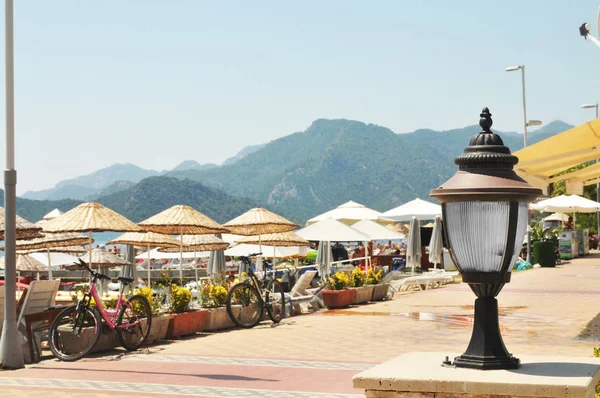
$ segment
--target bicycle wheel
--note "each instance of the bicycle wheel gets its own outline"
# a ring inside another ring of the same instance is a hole
[[[152,321],[152,314],[150,306],[146,298],[141,295],[134,295],[123,303],[117,319],[116,326],[117,336],[122,346],[129,351],[135,351],[143,344],[148,337]]]
[[[61,312],[52,324],[49,333],[49,346],[54,356],[60,360],[69,362],[77,360],[83,357],[92,350],[100,337],[102,327],[101,318],[95,307],[88,307],[78,309],[75,304]]]
[[[272,280],[267,287],[267,290],[265,298],[265,302],[267,313],[269,317],[273,323],[279,323],[283,318],[285,314],[285,298],[283,288],[281,284],[278,280]]]
[[[228,293],[226,304],[227,311],[230,317],[235,324],[243,328],[251,328],[258,324],[262,318],[264,309],[260,296],[255,287],[245,282],[241,282],[233,286]]]

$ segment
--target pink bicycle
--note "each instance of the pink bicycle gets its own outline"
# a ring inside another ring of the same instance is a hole
[[[52,323],[49,334],[49,346],[54,356],[64,361],[74,361],[83,357],[92,350],[100,337],[103,328],[102,319],[108,328],[117,332],[117,336],[122,346],[130,351],[136,350],[145,342],[151,327],[152,315],[150,305],[147,299],[141,295],[135,295],[127,299],[123,299],[123,287],[132,283],[132,278],[121,277],[117,278],[122,284],[115,310],[109,310],[104,308],[96,289],[96,283],[98,279],[109,280],[110,278],[91,270],[86,263],[80,260],[80,265],[87,269],[92,275],[89,292],[84,294],[77,304],[69,307],[62,311]],[[92,297],[95,302],[95,307],[91,302]]]

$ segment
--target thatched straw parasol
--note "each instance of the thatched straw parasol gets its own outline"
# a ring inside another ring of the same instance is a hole
[[[222,225],[226,228],[233,234],[244,235],[244,236],[261,235],[273,233],[288,232],[300,228],[300,226],[282,217],[263,208],[255,208]]]
[[[198,235],[228,232],[228,230],[210,218],[189,206],[183,205],[176,205],[157,214],[138,224],[148,230],[155,232],[167,234],[180,234],[180,279],[183,280],[183,235]]]
[[[282,233],[277,233],[258,236],[250,236],[241,238],[236,242],[247,244],[263,244],[269,246],[273,246],[273,266],[275,266],[275,259],[276,247],[282,247],[303,246],[305,247],[310,246],[310,242],[303,238],[293,232],[284,232]]]
[[[76,207],[44,224],[44,230],[48,232],[88,232],[89,236],[88,242],[89,246],[88,258],[93,260],[92,251],[92,233],[105,231],[142,232],[141,228],[129,220],[110,209],[97,203],[84,203]],[[90,263],[91,268],[94,263]]]
[[[183,235],[182,239],[184,252],[214,251],[227,249],[231,244],[214,235]],[[160,252],[176,252],[180,250],[178,249],[162,247],[157,250]],[[179,248],[180,239],[177,239]]]
[[[275,233],[288,232],[300,228],[300,226],[282,217],[263,208],[254,208],[223,225],[234,234],[249,236],[258,235],[259,250],[262,251],[261,239],[261,235]],[[257,260],[257,270],[262,264],[260,256]]]
[[[16,249],[20,251],[30,251],[35,250],[46,251],[48,256],[48,276],[49,280],[52,280],[52,271],[50,254],[50,250],[59,247],[64,247],[88,244],[88,237],[79,233],[69,232],[65,233],[46,233],[43,237],[25,241],[17,242]]]
[[[147,247],[148,259],[148,267],[147,271],[148,283],[149,287],[151,282],[150,257],[150,247],[158,246],[165,247],[172,247],[179,248],[180,242],[169,235],[162,234],[148,231],[150,232],[128,232],[109,242],[107,244],[141,245]]]
[[[34,258],[28,255],[22,254],[16,254],[16,270],[18,273],[18,277],[20,280],[20,272],[37,272],[37,279],[39,279],[39,272],[47,271],[48,267]],[[5,269],[5,256],[0,259],[0,269]],[[20,292],[20,284],[18,284],[19,290]]]
[[[134,264],[106,250],[100,248],[96,248],[91,251],[91,257],[89,252],[80,258],[91,266],[93,264],[94,268],[107,268],[121,266],[129,266]]]
[[[43,236],[39,233],[42,228],[33,224],[17,215],[16,218],[16,240],[27,239],[31,239]],[[4,227],[5,211],[3,207],[0,207],[0,240],[4,240]]]

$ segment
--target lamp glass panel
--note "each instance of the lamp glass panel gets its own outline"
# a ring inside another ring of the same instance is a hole
[[[451,202],[445,204],[445,210],[444,214],[450,246],[462,272],[500,272],[505,251],[508,232],[510,206],[509,202]],[[527,222],[527,203],[520,203],[518,217],[516,242],[512,243],[517,249],[512,259],[509,269],[513,267],[520,250]]]
[[[517,229],[515,237],[514,252],[508,271],[511,272],[520,254],[521,250],[523,244],[525,239],[525,235],[527,231],[528,215],[529,210],[528,203],[524,202],[519,203],[518,214]]]

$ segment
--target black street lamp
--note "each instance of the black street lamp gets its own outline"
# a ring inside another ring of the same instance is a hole
[[[441,186],[429,194],[441,202],[446,236],[452,257],[465,282],[476,295],[473,331],[469,345],[464,354],[454,359],[453,366],[480,369],[517,369],[521,363],[507,351],[502,339],[499,326],[497,296],[504,285],[510,281],[512,269],[519,254],[527,226],[529,202],[542,195],[542,191],[531,186],[514,172],[513,167],[519,161],[503,143],[501,138],[490,130],[493,122],[488,108],[484,108],[479,123],[483,131],[471,138],[469,145],[455,161],[460,170]]]

